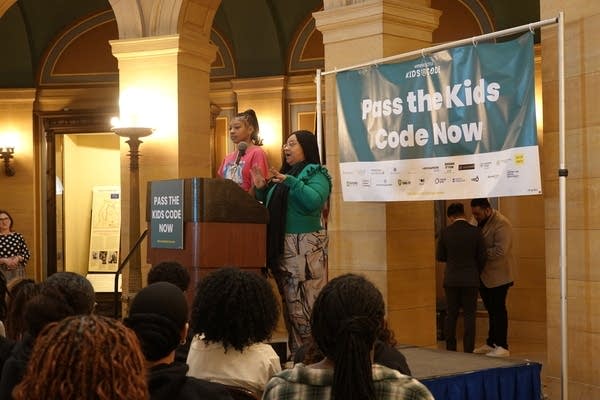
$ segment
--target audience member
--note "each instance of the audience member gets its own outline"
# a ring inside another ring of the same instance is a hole
[[[272,400],[276,399],[297,400],[326,399],[363,400],[367,399],[382,400],[396,399],[403,400],[433,400],[433,396],[426,387],[414,378],[372,362],[372,353],[375,341],[384,325],[385,308],[383,298],[379,290],[369,281],[359,275],[347,274],[333,279],[322,289],[315,302],[311,319],[313,337],[325,357],[322,361],[311,365],[297,364],[291,369],[283,371],[269,381],[264,393],[263,400]]]
[[[16,341],[21,341],[26,329],[25,326],[24,312],[27,302],[33,297],[39,293],[40,286],[34,280],[27,278],[18,278],[11,281],[8,286],[7,307],[6,328],[7,338]]]
[[[186,292],[188,290],[191,278],[188,270],[178,262],[174,261],[165,261],[157,264],[150,269],[147,276],[147,284],[149,285],[158,282],[168,282],[178,287],[182,292]]]
[[[182,291],[173,284],[166,282],[157,282],[147,286],[137,293],[129,308],[129,317],[124,320],[125,325],[134,331],[140,343],[148,373],[148,388],[151,400],[183,400],[206,399],[231,400],[230,396],[221,385],[186,376],[189,368],[185,363],[175,362],[175,350],[180,343],[186,340],[188,328],[188,308],[186,299]]]
[[[60,399],[67,400],[83,399],[114,400],[147,400],[148,396],[143,358],[136,336],[120,322],[107,317],[91,315],[70,316],[58,322],[50,323],[43,329],[35,343],[27,369],[22,381],[15,388],[13,392],[14,399],[20,400]]]
[[[405,356],[396,348],[397,342],[395,339],[393,331],[389,328],[385,320],[384,324],[374,344],[374,351],[373,362],[387,367],[396,370],[405,375],[412,375]],[[324,357],[313,339],[300,347],[294,356],[294,363],[301,363],[305,365],[313,364],[323,360]]]
[[[486,248],[487,260],[480,277],[481,281],[480,294],[485,307],[488,312],[489,328],[486,343],[474,350],[474,353],[484,354],[494,357],[506,357],[510,355],[508,344],[508,314],[506,306],[506,301],[508,290],[513,284],[512,272],[515,262],[512,252],[512,226],[509,220],[497,210],[493,209],[488,199],[484,198],[471,200],[471,207],[473,216],[477,221],[483,235]]]
[[[186,293],[189,287],[191,279],[189,272],[183,265],[175,261],[164,261],[166,262],[161,262],[151,268],[148,274],[147,279],[148,285],[158,282],[168,282],[173,284]],[[190,344],[193,336],[191,330],[189,330],[188,336],[177,348],[175,354],[175,361],[184,363],[186,362]]]
[[[21,341],[16,344],[10,356],[4,364],[0,380],[0,399],[9,399],[13,389],[21,380],[25,371],[35,339],[45,326],[52,322],[57,322],[69,316],[90,314],[93,310],[95,303],[95,294],[91,283],[83,276],[70,272],[56,272],[40,285],[39,293],[30,299],[25,306],[24,316],[26,331]]]
[[[475,342],[477,298],[480,281],[479,275],[485,265],[486,257],[486,250],[483,237],[479,229],[467,222],[463,203],[451,203],[447,209],[447,216],[450,222],[441,232],[438,239],[436,253],[436,259],[441,262],[446,262],[446,267],[444,273],[444,287],[447,305],[447,314],[445,324],[445,330],[446,350],[457,351],[456,330],[456,324],[460,309],[463,309],[464,322],[463,351],[469,353],[473,353]]]
[[[193,305],[191,317],[192,328],[195,333],[188,356],[187,362],[190,368],[188,375],[227,385],[244,387],[261,394],[267,381],[281,369],[280,359],[271,346],[262,342],[270,338],[278,320],[278,303],[270,285],[262,275],[233,268],[223,268],[210,274],[199,283]]]

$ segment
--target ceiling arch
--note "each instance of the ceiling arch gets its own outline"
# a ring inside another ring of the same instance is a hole
[[[214,38],[212,31],[218,32],[220,42],[227,45],[227,54],[223,53],[231,62],[226,74],[242,78],[283,75],[295,69],[290,69],[290,56],[302,27],[311,19],[312,12],[321,8],[323,0],[149,0],[144,3],[160,4],[156,7],[180,6],[181,10],[176,29],[190,40]],[[0,88],[34,87],[45,55],[56,40],[70,27],[89,16],[105,11],[113,11],[110,0],[0,0],[0,54],[7,55],[0,64]],[[449,7],[452,3],[470,8],[478,19],[480,31],[486,31],[493,24],[494,29],[502,29],[539,20],[539,0],[432,0],[432,7],[439,1]],[[167,13],[163,22],[157,24],[156,29],[172,29],[175,22],[174,14]],[[298,56],[296,60],[307,60],[311,57]]]

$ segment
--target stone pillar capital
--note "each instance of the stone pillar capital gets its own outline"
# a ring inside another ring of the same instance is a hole
[[[428,6],[429,1],[381,0],[372,0],[340,7],[330,8],[313,14],[316,22],[316,26],[323,34],[323,40],[325,45],[338,42],[349,41],[359,38],[376,37],[383,34],[426,42],[432,42],[432,33],[437,27],[441,12]]]

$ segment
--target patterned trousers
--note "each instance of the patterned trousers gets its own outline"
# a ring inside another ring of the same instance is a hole
[[[311,337],[310,320],[313,305],[319,292],[327,282],[327,255],[328,237],[326,231],[322,230],[317,232],[285,235],[284,252],[279,271],[273,274],[283,301],[283,313],[286,326],[289,335],[288,344],[292,358],[297,349]]]

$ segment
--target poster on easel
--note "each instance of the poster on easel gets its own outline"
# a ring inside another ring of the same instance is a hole
[[[120,236],[121,220],[121,205],[120,186],[97,186],[93,188],[92,201],[92,208],[88,270],[90,272],[116,272],[118,267],[119,259]]]

